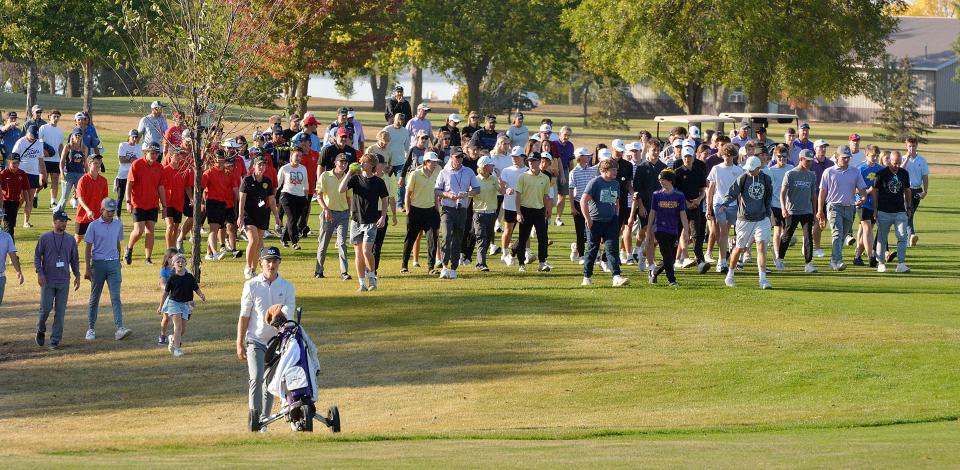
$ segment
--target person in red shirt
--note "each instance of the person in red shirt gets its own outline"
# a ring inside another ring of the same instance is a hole
[[[183,133],[186,128],[184,124],[184,116],[182,112],[178,111],[173,113],[174,125],[168,128],[164,133],[163,150],[163,163],[168,162],[177,156],[184,156],[183,137]]]
[[[226,250],[219,250],[218,236],[220,229],[226,224],[231,213],[228,208],[228,202],[233,200],[237,188],[233,182],[233,177],[225,170],[225,161],[223,156],[218,155],[215,161],[215,166],[202,175],[201,185],[206,189],[206,198],[204,202],[204,208],[209,226],[206,260],[220,260],[226,255]]]
[[[183,189],[184,198],[183,211],[183,221],[180,225],[180,229],[178,234],[176,234],[175,246],[179,252],[183,253],[183,240],[189,237],[193,226],[194,218],[193,218],[195,199],[194,191],[195,181],[195,174],[193,166],[193,159],[189,151],[178,160],[179,170],[177,174],[181,180],[181,185]],[[185,145],[189,147],[189,139]]]
[[[178,154],[171,154],[163,165],[163,185],[166,195],[167,204],[164,216],[166,221],[165,240],[167,249],[176,247],[186,201],[184,179],[180,173],[185,170],[182,156]]]
[[[108,180],[100,174],[102,156],[94,154],[87,159],[87,173],[80,178],[77,185],[77,197],[78,203],[76,211],[76,227],[75,238],[78,244],[82,241],[90,223],[100,217],[102,209],[102,200],[109,197]]]
[[[238,258],[244,255],[236,248],[237,242],[238,228],[236,224],[237,213],[236,204],[239,199],[239,188],[243,179],[247,174],[246,167],[242,157],[239,154],[240,145],[231,139],[228,139],[224,145],[226,151],[225,170],[231,175],[234,189],[234,196],[228,203],[228,211],[230,216],[226,221],[226,242],[225,246],[234,258]]]
[[[151,143],[146,145],[144,158],[136,160],[131,166],[128,175],[126,192],[129,196],[128,204],[128,210],[134,217],[134,224],[123,259],[128,266],[132,263],[132,249],[142,236],[145,242],[145,263],[152,264],[151,256],[154,244],[154,229],[160,210],[166,207],[166,195],[163,183],[163,170],[159,160],[161,149],[159,144]]]
[[[0,172],[0,189],[2,189],[3,207],[5,213],[3,219],[4,227],[8,234],[14,239],[14,232],[16,225],[17,214],[21,201],[28,201],[30,184],[27,175],[24,171],[19,169],[20,161],[20,155],[17,153],[11,153],[7,163],[7,168]]]

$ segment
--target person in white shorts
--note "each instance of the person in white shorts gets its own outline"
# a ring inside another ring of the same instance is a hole
[[[729,287],[735,287],[735,271],[732,267],[743,250],[748,249],[752,241],[756,241],[759,284],[761,289],[772,289],[766,277],[766,248],[770,241],[771,226],[770,219],[772,207],[771,198],[773,191],[772,180],[769,175],[761,172],[762,162],[757,156],[750,156],[743,167],[746,172],[737,178],[717,209],[723,214],[734,201],[738,202],[738,211],[736,223],[736,246],[730,256],[730,266],[724,283]]]

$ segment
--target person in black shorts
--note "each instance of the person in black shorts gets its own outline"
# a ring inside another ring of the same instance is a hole
[[[241,183],[239,200],[237,207],[239,212],[236,221],[238,226],[244,228],[248,241],[246,253],[246,263],[244,273],[246,279],[252,278],[255,274],[256,265],[263,242],[264,232],[269,228],[269,219],[272,212],[277,225],[280,223],[272,181],[263,175],[266,168],[266,159],[262,156],[258,156],[254,161],[251,168],[252,174],[245,176]]]

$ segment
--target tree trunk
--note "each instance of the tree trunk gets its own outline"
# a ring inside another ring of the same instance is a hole
[[[83,62],[84,85],[83,90],[83,112],[92,113],[93,85],[93,64],[92,60],[88,59]]]
[[[703,107],[703,101],[704,87],[700,83],[687,83],[685,93],[684,108],[688,114],[701,114]]]
[[[66,97],[76,98],[80,96],[81,81],[80,80],[80,72],[76,69],[69,69],[66,75],[65,94]]]
[[[204,136],[202,132],[201,119],[202,113],[198,104],[194,102],[193,111],[193,120],[194,124],[193,129],[194,138],[193,143],[194,177],[194,192],[193,217],[195,221],[201,221],[201,204],[198,202],[203,200],[202,176],[204,169],[203,155],[204,147]],[[202,225],[198,223],[194,223],[192,230],[193,235],[192,252],[192,271],[199,283],[201,276],[201,259],[202,261],[201,246],[205,252],[206,243],[200,241],[204,239],[201,234]]]
[[[480,89],[483,77],[483,74],[476,71],[467,71],[464,78],[466,83],[467,91],[467,110],[460,110],[468,113],[473,111],[477,111],[482,113],[486,111],[482,109],[481,102],[481,94]],[[479,122],[484,123],[483,118]]]
[[[747,109],[748,112],[761,113],[766,113],[768,110],[769,84],[769,80],[761,79],[761,83],[756,83],[753,88],[749,91]]]
[[[377,74],[373,72],[369,73],[369,78],[373,99],[373,111],[381,111],[385,109],[386,105],[386,99],[389,76],[386,74]]]
[[[583,127],[588,129],[588,100],[590,84],[588,83],[583,86],[582,101],[582,109]]]
[[[297,84],[297,115],[304,116],[307,111],[307,105],[309,97],[307,93],[308,87],[309,77],[305,77],[307,78],[300,79]]]
[[[28,119],[32,117],[30,110],[37,102],[37,95],[39,83],[39,69],[35,61],[31,61],[28,65],[26,103],[26,110],[25,114]]]
[[[411,65],[411,78],[412,82],[411,89],[411,106],[415,112],[416,109],[422,101],[423,85],[423,69],[417,64]]]
[[[577,89],[573,87],[569,87],[568,90],[568,105],[572,106],[576,104],[576,99],[578,90]]]

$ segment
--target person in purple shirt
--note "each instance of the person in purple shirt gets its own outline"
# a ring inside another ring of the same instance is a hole
[[[62,211],[58,211],[53,214],[53,230],[41,235],[35,248],[34,263],[41,292],[39,315],[37,324],[36,341],[37,346],[43,346],[45,342],[46,324],[51,310],[55,310],[49,349],[53,350],[57,349],[62,338],[64,319],[70,288],[70,273],[74,274],[73,290],[78,290],[80,285],[79,259],[76,241],[73,236],[66,234],[67,221],[71,219]]]
[[[790,155],[790,163],[796,166],[799,160],[799,155],[800,151],[805,149],[815,151],[816,143],[812,143],[809,139],[809,133],[810,127],[808,123],[802,123],[799,127],[798,137],[789,144],[791,144]]]
[[[443,239],[442,251],[443,255],[443,266],[439,275],[440,279],[453,279],[457,277],[456,271],[459,265],[466,225],[468,218],[468,211],[467,207],[470,203],[470,198],[479,193],[480,184],[473,170],[464,166],[463,162],[466,155],[461,150],[452,154],[449,163],[449,167],[442,170],[436,179],[435,188],[435,194],[441,198],[441,223]]]
[[[419,131],[423,131],[428,135],[432,135],[433,131],[431,122],[427,118],[427,113],[431,111],[430,107],[422,103],[417,106],[415,117],[408,120],[405,126],[411,137],[411,147],[415,144]]]
[[[649,214],[649,221],[647,225],[648,239],[655,239],[660,248],[662,262],[660,266],[649,271],[649,280],[650,284],[656,284],[658,276],[665,271],[670,285],[674,287],[678,286],[675,276],[674,268],[681,229],[689,232],[689,226],[686,214],[686,200],[682,192],[674,191],[673,183],[675,178],[673,169],[664,169],[659,176],[659,183],[663,189],[653,194]]]
[[[115,339],[120,340],[129,336],[132,332],[123,325],[122,303],[120,296],[121,280],[120,257],[120,243],[123,239],[123,226],[119,219],[115,218],[117,204],[114,199],[104,198],[101,204],[102,210],[101,217],[90,223],[84,238],[86,243],[85,254],[85,269],[84,278],[91,282],[91,291],[88,306],[88,329],[86,335],[87,341],[96,339],[95,328],[101,295],[105,282],[109,288],[116,332]]]
[[[818,211],[817,218],[820,226],[824,226],[829,218],[832,239],[831,268],[835,271],[843,271],[846,267],[843,258],[842,249],[844,245],[846,235],[851,232],[854,219],[855,208],[862,204],[868,187],[858,169],[852,168],[849,164],[852,154],[846,144],[837,148],[836,155],[837,165],[829,168],[824,171],[819,187]],[[856,194],[860,195],[860,200],[855,199]]]

